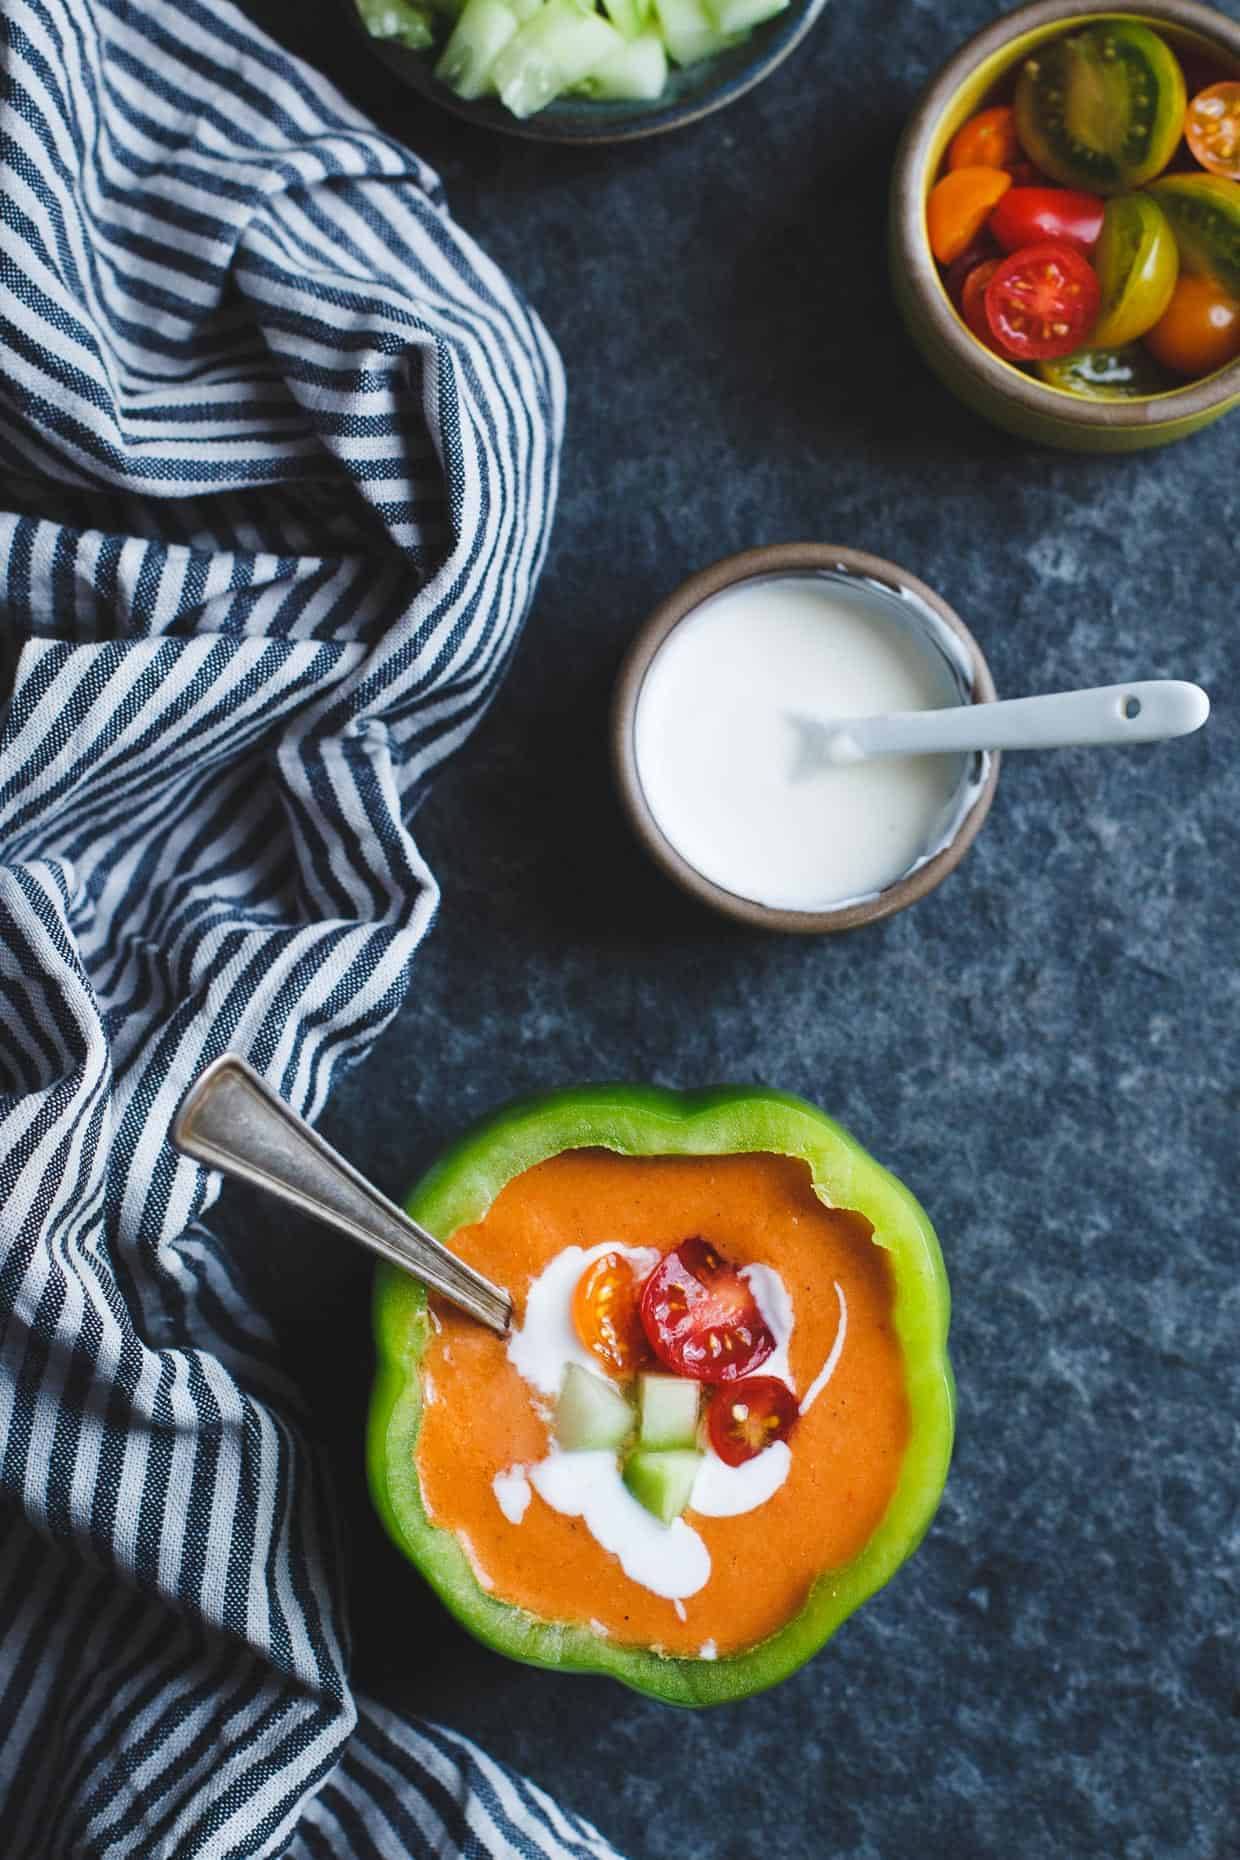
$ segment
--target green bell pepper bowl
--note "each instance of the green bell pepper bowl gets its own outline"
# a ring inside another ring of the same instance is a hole
[[[473,1129],[429,1170],[407,1200],[409,1214],[448,1244],[457,1230],[480,1220],[510,1179],[567,1149],[601,1147],[626,1156],[708,1156],[766,1152],[802,1159],[810,1168],[815,1192],[825,1203],[859,1212],[873,1224],[873,1242],[888,1253],[894,1284],[893,1320],[904,1358],[911,1431],[892,1498],[876,1530],[853,1560],[818,1577],[802,1610],[775,1634],[746,1651],[712,1661],[670,1657],[603,1638],[585,1624],[544,1621],[482,1589],[455,1534],[432,1525],[422,1502],[415,1460],[422,1408],[421,1364],[431,1333],[425,1289],[391,1266],[378,1269],[373,1308],[378,1362],[368,1421],[368,1473],[373,1500],[388,1533],[460,1623],[487,1646],[520,1662],[561,1671],[607,1674],[649,1697],[689,1708],[735,1701],[779,1683],[818,1651],[855,1609],[891,1578],[924,1536],[941,1495],[950,1461],[954,1424],[954,1384],[948,1355],[949,1287],[935,1231],[913,1195],[831,1118],[795,1096],[748,1085],[682,1093],[642,1086],[611,1085],[562,1090],[510,1104]]]

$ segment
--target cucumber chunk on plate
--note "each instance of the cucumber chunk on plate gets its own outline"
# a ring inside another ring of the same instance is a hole
[[[700,1396],[699,1384],[687,1378],[657,1374],[643,1374],[639,1381],[639,1439],[642,1449],[659,1450],[692,1449],[696,1447]]]
[[[582,94],[598,100],[654,100],[662,94],[667,78],[667,59],[663,44],[656,31],[648,30],[628,42],[587,76],[579,87]]]
[[[428,7],[407,0],[356,0],[357,11],[366,30],[372,38],[392,41],[414,50],[423,49],[432,43],[434,35]]]
[[[494,88],[492,72],[497,58],[507,44],[519,32],[519,22],[513,9],[502,0],[467,0],[436,68],[436,76],[462,99],[474,101]]]
[[[626,44],[620,33],[597,13],[584,11],[572,0],[549,0],[502,49],[491,74],[504,105],[519,118],[526,118],[589,75],[594,69]]]
[[[651,8],[650,0],[601,0],[604,10],[611,21],[626,40],[637,39],[648,19]]]
[[[686,1450],[658,1451],[639,1449],[629,1458],[624,1471],[624,1481],[634,1498],[665,1525],[670,1525],[688,1506],[696,1476],[704,1457],[701,1453]]]
[[[555,1412],[554,1429],[557,1442],[565,1451],[592,1451],[619,1448],[630,1435],[633,1425],[633,1412],[623,1395],[610,1383],[571,1363],[566,1366]]]
[[[678,65],[685,66],[699,61],[725,49],[734,42],[732,36],[722,31],[703,0],[655,0],[656,11],[668,53]]]

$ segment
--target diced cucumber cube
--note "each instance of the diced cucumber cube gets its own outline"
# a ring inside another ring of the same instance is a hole
[[[619,1448],[631,1434],[634,1416],[629,1403],[612,1384],[571,1363],[566,1366],[555,1412],[554,1429],[557,1442],[565,1451],[589,1451]]]
[[[506,0],[520,24],[525,24],[537,13],[541,10],[544,0]]]
[[[690,1449],[696,1448],[700,1393],[699,1383],[687,1378],[657,1374],[642,1374],[639,1383],[639,1439],[642,1449],[659,1450]]]
[[[563,91],[575,85],[625,43],[620,34],[596,12],[583,12],[575,0],[549,0],[504,48],[496,60],[492,75],[502,101],[513,114],[522,119],[541,109]]]
[[[667,79],[667,61],[664,46],[655,30],[643,32],[598,66],[584,81],[582,88],[590,96],[599,99],[626,100],[653,100],[661,95]]]
[[[436,76],[458,96],[466,100],[475,100],[494,88],[493,68],[500,53],[519,31],[519,23],[513,9],[503,0],[468,0],[436,66]]]
[[[358,13],[369,35],[377,39],[394,41],[410,49],[422,49],[432,42],[433,32],[427,8],[410,0],[356,0]]]
[[[702,0],[655,0],[655,5],[668,53],[679,66],[691,65],[724,49],[731,43],[730,36],[722,32]]]
[[[697,1473],[704,1457],[701,1453],[686,1450],[652,1451],[641,1448],[632,1454],[625,1467],[623,1480],[635,1499],[664,1524],[670,1525],[687,1508]]]
[[[788,7],[789,0],[709,0],[710,10],[721,32],[727,34],[746,33]]]

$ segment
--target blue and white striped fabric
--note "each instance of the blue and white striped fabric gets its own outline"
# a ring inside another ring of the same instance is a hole
[[[397,1720],[351,1695],[333,1512],[263,1321],[206,1218],[216,1185],[167,1146],[169,1125],[189,1079],[225,1047],[243,1051],[301,1111],[319,1112],[336,1065],[361,1057],[397,1006],[436,903],[435,885],[404,823],[436,767],[471,731],[510,655],[547,545],[562,417],[560,365],[535,317],[447,214],[435,177],[218,0],[5,0],[1,16],[0,577],[7,700],[0,736],[0,1848],[5,1860],[213,1856],[607,1855],[600,1838],[454,1736]]]

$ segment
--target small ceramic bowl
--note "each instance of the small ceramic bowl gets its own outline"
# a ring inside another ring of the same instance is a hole
[[[785,11],[756,28],[742,43],[687,68],[670,67],[668,82],[661,96],[654,100],[617,102],[564,97],[524,121],[515,117],[494,99],[465,102],[434,77],[434,55],[409,50],[393,42],[375,39],[365,31],[353,0],[342,2],[371,47],[411,89],[468,122],[528,140],[561,143],[595,144],[638,140],[687,125],[739,99],[775,70],[802,41],[827,5],[827,0],[793,0]]]
[[[1156,395],[1123,401],[1094,401],[1050,387],[991,353],[971,334],[949,300],[927,239],[925,204],[952,136],[1018,68],[1037,46],[1073,28],[1113,16],[1104,8],[1082,6],[1070,0],[1038,0],[997,20],[962,47],[929,85],[907,126],[895,161],[890,214],[890,263],[896,300],[911,336],[937,374],[960,399],[993,422],[1028,439],[1075,450],[1119,452],[1164,445],[1188,436],[1240,403],[1240,359],[1204,378]],[[1194,0],[1141,0],[1120,16],[1141,21],[1160,33],[1178,53],[1240,76],[1240,25]]]
[[[998,775],[999,755],[977,757],[970,773],[965,805],[946,843],[906,875],[880,892],[833,908],[809,910],[773,908],[723,888],[692,866],[662,831],[643,792],[636,752],[636,723],[643,682],[659,650],[675,628],[715,596],[744,582],[801,575],[849,576],[899,598],[906,618],[923,627],[928,645],[950,663],[964,701],[981,703],[995,701],[994,681],[977,642],[954,611],[923,583],[889,561],[851,549],[813,543],[764,546],[727,558],[691,577],[661,604],[638,631],[623,661],[613,696],[610,735],[613,770],[622,805],[641,843],[664,872],[690,895],[714,909],[749,926],[785,932],[815,934],[848,930],[883,919],[926,896],[956,867],[980,830],[990,807]]]

